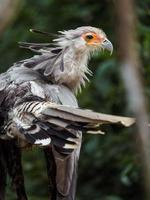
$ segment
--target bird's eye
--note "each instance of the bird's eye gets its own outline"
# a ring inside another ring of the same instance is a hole
[[[94,38],[93,35],[89,34],[91,35],[86,35],[86,39],[90,40]]]

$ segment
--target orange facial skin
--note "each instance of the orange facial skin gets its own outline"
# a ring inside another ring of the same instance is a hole
[[[97,34],[93,32],[89,32],[84,34],[83,33],[82,38],[86,41],[87,45],[95,45],[93,46],[101,44],[105,39],[106,38],[102,35]]]

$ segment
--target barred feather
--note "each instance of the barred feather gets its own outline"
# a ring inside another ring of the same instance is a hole
[[[37,145],[41,145],[43,146],[48,145],[52,142],[55,145],[62,148],[68,148],[73,149],[78,147],[78,137],[72,133],[72,130],[79,130],[91,132],[93,134],[100,133],[102,132],[98,132],[101,124],[114,123],[120,123],[125,126],[129,126],[134,123],[134,119],[132,118],[121,117],[115,116],[96,113],[92,111],[75,108],[69,106],[57,105],[59,104],[43,101],[28,101],[30,102],[25,102],[19,105],[13,110],[14,120],[18,127],[20,131],[31,144]]]

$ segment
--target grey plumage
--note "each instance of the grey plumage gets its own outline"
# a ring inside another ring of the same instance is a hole
[[[77,108],[77,102],[75,97],[71,91],[64,86],[60,85],[51,85],[42,79],[42,77],[38,72],[31,69],[23,66],[17,67],[14,66],[7,72],[9,76],[6,83],[4,84],[1,92],[6,93],[2,95],[4,97],[6,94],[6,101],[3,102],[4,108],[6,107],[11,110],[7,113],[7,118],[11,118],[8,120],[12,120],[22,128],[26,125],[28,130],[36,119],[40,120],[44,120],[46,122],[50,124],[53,118],[53,125],[55,122],[55,118],[61,119],[62,122],[66,123],[66,127],[63,127],[64,129],[69,127],[70,123],[73,128],[73,122],[77,123],[76,129],[82,125],[83,128],[91,127],[94,132],[94,125],[99,125],[103,123],[121,123],[126,126],[132,125],[133,121],[131,118],[119,117],[108,115],[95,113],[89,110],[82,110]],[[35,97],[39,97],[41,101],[34,99]],[[48,117],[43,119],[43,115]],[[63,103],[65,106],[58,105]],[[14,109],[12,111],[11,105]],[[38,112],[31,112],[36,110]],[[58,121],[57,119],[57,123],[54,125],[57,125]]]
[[[119,123],[125,126],[129,126],[134,123],[134,119],[123,117],[103,114],[99,114],[95,112],[88,110],[79,109],[77,101],[74,93],[79,90],[88,78],[87,77],[90,72],[87,66],[88,60],[92,52],[105,47],[111,51],[112,51],[112,46],[110,42],[106,41],[106,36],[102,30],[91,27],[81,27],[74,30],[60,32],[60,36],[54,41],[54,45],[52,48],[50,43],[18,43],[21,47],[29,49],[40,54],[16,63],[5,73],[0,76],[0,117],[2,120],[1,128],[4,130],[0,137],[3,139],[8,139],[17,138],[17,142],[19,146],[24,147],[29,145],[37,145],[42,146],[51,145],[52,159],[54,163],[53,168],[56,174],[54,180],[54,186],[56,195],[54,199],[75,200],[76,171],[80,149],[82,136],[81,131],[95,133],[101,128],[101,124],[110,124]],[[94,34],[92,38],[97,37],[92,44],[86,39],[86,34]],[[45,155],[47,155],[49,150],[45,150]],[[103,41],[108,44],[103,44]]]
[[[5,117],[5,123],[7,123],[8,115],[8,111],[11,111],[17,105],[21,103],[21,101],[25,102],[25,98],[31,96],[34,100],[33,96],[40,96],[40,98],[43,98],[52,102],[55,102],[59,104],[63,104],[72,106],[77,108],[77,102],[75,97],[71,91],[66,87],[62,85],[52,85],[43,80],[40,76],[31,69],[23,67],[19,67],[13,66],[7,73],[9,76],[2,91],[3,100],[0,107],[1,113],[1,117]],[[61,166],[61,170],[67,163],[67,169],[73,167],[73,169],[68,171],[65,167],[63,172],[56,173],[57,180],[60,179],[60,173],[66,176],[66,180],[61,181],[61,183],[58,182],[58,193],[64,196],[68,196],[70,191],[71,186],[69,185],[73,184],[70,178],[67,177],[72,177],[75,172],[74,166],[70,165],[73,160],[76,159],[78,160],[80,143],[81,139],[81,133],[77,133],[78,140],[78,148],[66,159],[64,154],[63,159],[60,160],[59,157],[62,157],[60,150],[63,154],[64,150],[62,148],[66,144],[65,140],[60,141],[56,140],[55,144],[59,147],[59,151],[53,148],[53,155],[57,154],[57,158],[55,158],[56,162],[57,162],[56,166]],[[19,138],[18,142],[21,147],[25,146],[24,147],[28,146],[24,139],[22,135],[18,134]],[[68,188],[63,189],[64,181],[67,187]],[[24,134],[24,132],[20,131],[21,134]],[[22,75],[19,74],[22,70]],[[13,133],[14,137],[17,136]],[[73,189],[73,195],[75,192]],[[72,135],[70,133],[70,138]],[[76,180],[74,178],[73,182]],[[64,134],[63,132],[62,130],[62,134]],[[75,148],[77,147],[76,144]],[[65,197],[68,198],[70,197]]]

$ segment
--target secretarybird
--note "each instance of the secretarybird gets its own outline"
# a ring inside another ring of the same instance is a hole
[[[60,31],[56,39],[53,40],[53,43],[30,43],[20,42],[20,47],[30,49],[38,54],[28,59],[22,60],[16,63],[4,73],[0,75],[0,128],[1,126],[0,139],[0,200],[5,200],[5,191],[6,177],[8,173],[16,190],[18,200],[26,200],[27,198],[24,186],[24,181],[21,163],[21,149],[30,146],[39,146],[43,148],[46,158],[49,181],[50,196],[49,199],[54,200],[74,200],[75,196],[77,172],[76,172],[79,156],[82,137],[82,133],[87,132],[95,134],[100,132],[101,124],[112,124],[119,123],[125,126],[129,126],[134,123],[134,119],[130,118],[103,114],[99,114],[90,110],[86,110],[78,108],[78,104],[76,99],[75,94],[85,83],[88,79],[87,75],[91,75],[91,71],[88,68],[88,61],[92,54],[98,51],[105,49],[112,53],[113,47],[111,43],[107,38],[104,32],[98,28],[88,26],[84,26],[72,30],[64,31]],[[47,34],[43,32],[32,30],[32,32]]]

